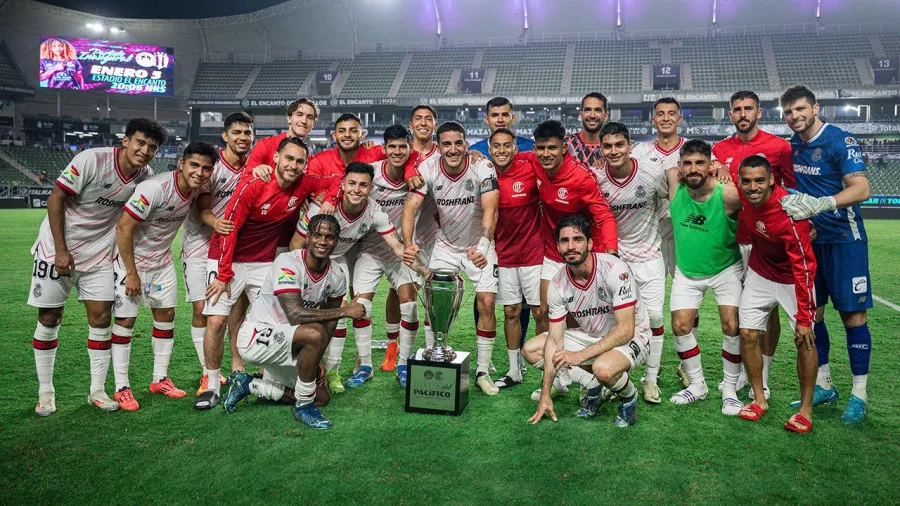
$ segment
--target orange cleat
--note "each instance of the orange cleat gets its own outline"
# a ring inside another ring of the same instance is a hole
[[[133,395],[131,387],[124,387],[114,394],[114,400],[119,403],[119,408],[124,411],[135,411],[139,409],[139,405]]]
[[[384,359],[381,365],[381,371],[393,371],[396,369],[398,354],[398,344],[396,340],[388,342]]]
[[[204,392],[208,390],[208,375],[204,374],[202,377],[198,388],[196,394],[198,396]]]
[[[183,398],[187,396],[186,392],[175,387],[170,378],[166,377],[159,382],[149,384],[149,391],[152,393],[161,394],[171,398]]]

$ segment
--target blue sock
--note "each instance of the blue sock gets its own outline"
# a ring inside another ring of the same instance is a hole
[[[819,364],[820,367],[829,363],[830,340],[825,321],[814,323],[815,344],[817,349]]]
[[[531,317],[531,307],[528,305],[523,303],[522,309],[520,315],[521,337],[520,346],[520,350],[522,346],[523,347],[526,340],[529,324]]]
[[[847,344],[851,371],[854,376],[868,375],[869,370],[869,366],[871,351],[871,336],[867,323],[860,326],[851,328],[846,328]]]

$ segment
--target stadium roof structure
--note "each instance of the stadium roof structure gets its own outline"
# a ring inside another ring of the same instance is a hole
[[[109,18],[136,19],[194,19],[229,16],[247,14],[254,12],[285,2],[285,0],[194,0],[187,2],[178,0],[136,1],[80,0],[37,0],[42,3],[95,15]]]

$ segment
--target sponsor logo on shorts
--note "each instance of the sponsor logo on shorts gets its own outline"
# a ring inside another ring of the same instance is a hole
[[[114,306],[116,309],[120,309],[123,305],[123,301],[121,295],[116,295],[114,301]]]
[[[36,283],[33,289],[33,296],[36,298],[40,298],[42,294],[43,290],[41,285],[40,283]]]
[[[855,277],[851,279],[853,294],[862,294],[868,292],[868,282],[867,277],[863,276],[864,277]]]
[[[284,342],[285,338],[285,337],[284,333],[279,331],[275,333],[273,337],[274,341],[278,344],[282,344]]]

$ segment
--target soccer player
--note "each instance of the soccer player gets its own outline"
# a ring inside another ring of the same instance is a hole
[[[526,360],[545,372],[537,409],[529,421],[536,424],[548,411],[553,421],[557,421],[552,402],[551,389],[555,372],[562,368],[581,369],[586,365],[592,372],[584,405],[575,415],[581,417],[592,417],[598,414],[600,406],[614,393],[620,400],[615,423],[619,428],[635,424],[637,407],[636,389],[630,378],[630,371],[644,360],[649,350],[650,330],[646,311],[638,297],[638,289],[627,264],[612,255],[593,252],[591,227],[583,216],[577,214],[562,219],[554,230],[560,254],[565,258],[566,266],[553,278],[548,294],[551,324],[549,332],[533,338],[526,345],[524,351]],[[574,318],[581,328],[566,328],[567,316]]]
[[[136,185],[153,174],[149,164],[166,138],[165,129],[154,121],[144,118],[136,118],[128,121],[121,147],[87,149],[76,155],[56,181],[47,202],[47,214],[31,251],[34,261],[28,304],[38,309],[38,320],[33,339],[33,345],[39,388],[39,399],[35,409],[36,415],[49,416],[56,412],[55,393],[53,378],[58,336],[66,302],[73,287],[77,289],[79,301],[84,303],[89,327],[87,345],[90,362],[91,380],[88,402],[104,411],[113,411],[119,408],[118,402],[110,399],[104,389],[110,361],[111,339],[110,319],[115,292],[113,277],[112,253],[115,242],[115,228],[127,198],[131,195]]]
[[[697,311],[707,290],[713,290],[718,307],[723,335],[722,351],[724,376],[722,413],[729,416],[737,415],[743,405],[737,400],[736,387],[741,368],[738,310],[741,292],[741,259],[735,236],[738,212],[741,206],[738,191],[732,183],[720,183],[711,174],[711,147],[701,140],[692,140],[684,143],[680,151],[680,167],[667,170],[670,205],[675,237],[676,267],[670,294],[670,306],[675,348],[680,358],[682,368],[691,380],[690,385],[672,396],[669,400],[676,404],[688,404],[706,398],[708,391],[701,364],[701,355],[693,325]]]
[[[506,97],[494,97],[487,102],[486,107],[485,122],[489,129],[491,135],[498,129],[504,128],[513,131],[513,126],[516,120],[516,115],[514,111],[513,105]],[[515,140],[517,149],[524,152],[532,149],[534,142],[530,139],[516,135]],[[472,145],[471,149],[479,152],[486,156],[490,156],[490,146],[489,139],[484,139]]]
[[[815,338],[812,327],[815,310],[815,302],[813,294],[816,265],[809,234],[808,220],[792,220],[781,207],[779,200],[789,193],[776,183],[772,166],[765,156],[752,155],[743,159],[739,168],[739,178],[743,207],[740,217],[752,235],[752,248],[740,303],[741,355],[755,393],[754,402],[742,408],[739,416],[756,422],[768,408],[762,375],[763,359],[759,344],[761,331],[765,329],[770,313],[780,305],[787,313],[795,333],[795,342],[798,351],[797,366],[801,395],[800,410],[789,419],[785,426],[787,430],[804,433],[811,429],[812,401],[818,360],[814,342]]]
[[[643,383],[645,402],[658,405],[661,401],[656,380],[662,351],[664,330],[663,313],[665,290],[665,264],[662,256],[659,214],[659,202],[668,196],[668,185],[660,158],[651,152],[649,157],[631,157],[631,141],[627,126],[617,122],[605,123],[600,132],[600,148],[605,163],[597,173],[599,186],[615,217],[618,236],[618,251],[621,259],[628,265],[638,289],[639,297],[647,312],[652,333],[650,352],[653,362],[648,357],[647,374]]]
[[[504,307],[504,328],[510,364],[508,373],[495,381],[495,385],[501,389],[522,383],[523,366],[521,347],[524,343],[522,337],[527,328],[520,323],[523,310],[523,299],[530,306],[538,307],[540,303],[540,278],[543,256],[540,215],[540,202],[537,189],[537,179],[530,163],[522,159],[514,159],[517,152],[515,133],[505,128],[498,128],[489,137],[491,158],[496,171],[499,190],[499,207],[495,240],[499,269],[497,303]]]
[[[600,151],[600,142],[599,133],[604,123],[608,119],[607,98],[599,92],[591,92],[584,96],[581,102],[580,117],[582,124],[582,130],[577,133],[566,136],[565,143],[569,153],[584,165],[590,167],[600,167],[602,163],[602,155]]]
[[[405,246],[404,261],[412,267],[421,248],[414,241],[414,232],[417,213],[426,195],[431,195],[437,204],[440,227],[428,269],[463,271],[475,286],[479,316],[476,329],[477,363],[476,384],[488,395],[496,395],[499,391],[489,377],[489,367],[496,330],[494,302],[497,291],[497,260],[493,238],[497,220],[498,195],[496,174],[492,164],[485,160],[473,164],[467,152],[466,131],[459,123],[447,121],[438,128],[437,135],[441,157],[418,166],[424,181],[424,187],[409,193],[402,215],[402,233]]]
[[[295,137],[304,140],[315,125],[320,113],[319,107],[311,100],[305,97],[295,100],[286,106],[286,119],[289,127],[285,132],[259,140],[253,147],[246,162],[246,167],[251,170],[261,166],[266,166],[272,171],[275,165],[274,157],[278,147],[285,138]]]
[[[838,401],[838,392],[832,383],[828,358],[830,342],[823,318],[825,305],[830,297],[840,316],[845,329],[853,383],[851,395],[841,420],[849,425],[865,421],[867,406],[866,388],[871,350],[871,337],[867,322],[867,311],[873,304],[868,265],[867,236],[860,213],[859,203],[869,198],[870,191],[863,154],[855,138],[845,131],[821,121],[815,96],[807,87],[795,86],[785,91],[780,98],[786,123],[794,132],[791,142],[798,194],[782,198],[782,207],[795,219],[811,218],[817,232],[813,248],[817,260],[816,295],[817,304],[815,329],[819,363],[813,406]]]
[[[203,372],[206,368],[204,346],[207,318],[203,313],[207,280],[207,260],[210,241],[214,230],[226,234],[234,227],[230,221],[223,219],[226,206],[241,176],[247,156],[253,142],[253,118],[243,112],[231,113],[225,120],[222,133],[225,148],[221,149],[211,177],[196,201],[184,223],[181,244],[181,254],[187,299],[193,306],[191,335]],[[247,307],[239,305],[232,308],[231,331],[232,371],[244,370],[239,355],[234,352],[237,332]],[[197,396],[207,389],[207,375],[202,374]],[[215,352],[221,358],[224,348],[223,342],[215,343]]]
[[[349,317],[357,320],[364,317],[364,307],[356,303],[340,308],[347,289],[345,278],[339,270],[333,268],[329,257],[338,241],[340,227],[335,218],[329,215],[317,215],[311,220],[307,248],[283,253],[273,262],[247,319],[241,327],[238,339],[238,349],[247,362],[261,366],[274,378],[269,389],[277,392],[264,391],[264,381],[243,374],[240,379],[232,382],[225,402],[226,412],[233,412],[235,405],[253,392],[269,399],[283,393],[292,385],[296,400],[293,410],[293,417],[314,429],[329,429],[333,425],[322,414],[314,403],[316,391],[316,374],[327,345],[327,340],[337,321]]]
[[[348,286],[351,278],[347,252],[370,231],[378,233],[387,247],[393,252],[394,261],[400,271],[398,278],[404,281],[403,285],[414,283],[415,275],[402,264],[404,247],[390,218],[375,200],[369,198],[374,177],[374,169],[369,163],[353,162],[348,165],[341,183],[342,196],[337,205],[336,214],[341,230],[338,244],[332,253],[332,262],[344,275]],[[365,318],[354,322],[355,337],[360,365],[346,383],[349,387],[360,387],[372,377],[371,339],[371,299],[358,296],[353,298],[366,308]],[[329,344],[325,362],[329,389],[336,394],[344,391],[339,371],[346,335],[346,323],[340,320]],[[320,213],[319,205],[313,203],[299,222],[290,244],[291,250],[304,248],[308,232],[307,225],[313,217]],[[415,289],[413,285],[404,289],[405,302],[415,301]],[[413,268],[420,271],[422,266],[414,262]],[[374,298],[374,293],[368,293],[368,297]]]
[[[120,407],[128,411],[138,410],[139,404],[131,392],[129,370],[133,329],[142,304],[150,306],[153,317],[152,346],[154,359],[150,392],[173,398],[184,398],[186,393],[174,385],[168,373],[169,365],[174,345],[174,321],[178,282],[170,247],[178,230],[191,210],[194,201],[208,181],[219,157],[215,147],[204,142],[191,142],[183,151],[178,170],[156,175],[139,184],[124,207],[125,212],[116,226],[116,244],[114,263],[115,293],[112,361]]]

